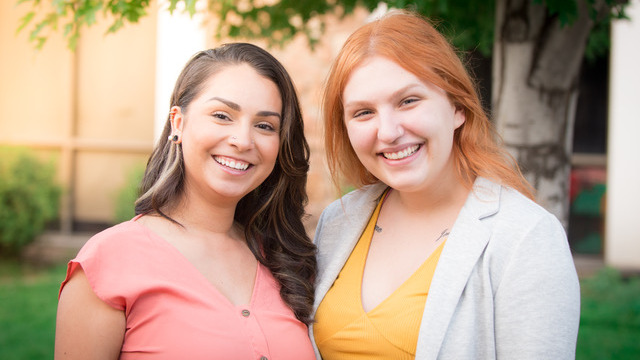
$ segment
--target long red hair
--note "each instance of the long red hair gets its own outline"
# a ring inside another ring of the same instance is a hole
[[[512,156],[502,147],[500,139],[482,107],[475,85],[450,43],[423,17],[407,11],[394,11],[359,28],[348,38],[334,62],[326,82],[323,100],[323,113],[325,125],[325,144],[328,166],[334,182],[339,188],[342,180],[358,187],[379,181],[359,161],[350,143],[345,125],[342,98],[346,83],[351,73],[363,60],[376,55],[385,57],[395,62],[424,81],[432,83],[445,91],[454,106],[465,111],[466,120],[454,133],[453,154],[458,175],[463,184],[471,189],[476,176],[482,176],[514,189],[533,199],[533,189],[523,176]]]

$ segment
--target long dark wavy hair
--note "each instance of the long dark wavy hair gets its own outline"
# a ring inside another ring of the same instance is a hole
[[[191,102],[201,92],[205,82],[227,65],[248,64],[260,74],[274,82],[279,90],[282,100],[282,121],[278,156],[273,171],[261,185],[240,200],[235,210],[235,221],[243,226],[247,244],[256,258],[269,269],[281,286],[280,295],[293,311],[298,319],[308,325],[311,321],[311,313],[313,302],[313,283],[317,271],[315,254],[316,250],[306,233],[302,221],[305,214],[304,207],[308,200],[306,193],[306,183],[309,166],[309,147],[304,135],[304,127],[298,99],[293,83],[283,66],[268,52],[254,45],[245,43],[233,43],[196,53],[187,63],[178,78],[168,107],[179,106],[185,114]],[[185,167],[180,144],[174,144],[168,138],[171,131],[170,116],[148,162],[135,208],[136,214],[157,214],[177,223],[164,213],[175,204],[183,192],[185,181]]]

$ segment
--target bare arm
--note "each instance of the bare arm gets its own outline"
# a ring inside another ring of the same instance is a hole
[[[99,298],[93,291],[83,270],[79,267],[74,272],[62,291],[60,296],[57,313],[54,359],[118,359],[122,345],[126,326],[126,319],[123,311],[113,308]]]

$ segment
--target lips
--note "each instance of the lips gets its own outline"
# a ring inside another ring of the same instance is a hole
[[[386,159],[395,160],[400,160],[410,156],[417,152],[421,146],[422,145],[414,145],[406,148],[400,151],[394,152],[383,152],[382,154]]]
[[[242,171],[249,169],[247,168],[251,165],[250,163],[239,160],[221,156],[214,156],[213,159],[218,163],[229,168]]]

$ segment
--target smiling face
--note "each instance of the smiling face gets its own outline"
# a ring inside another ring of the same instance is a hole
[[[343,93],[344,119],[351,144],[360,161],[374,176],[386,184],[399,191],[415,192],[437,188],[448,181],[454,181],[455,175],[452,152],[454,130],[465,122],[464,112],[454,107],[443,90],[430,83],[422,81],[413,74],[387,58],[375,56],[364,61],[352,71],[346,83]]]
[[[222,197],[237,201],[260,185],[272,172],[278,155],[282,105],[280,93],[275,83],[259,74],[248,64],[227,65],[211,76],[205,83],[201,91],[184,112],[178,107],[172,108],[173,118],[171,123],[175,133],[181,134],[181,140],[185,171],[185,196],[211,200]]]

